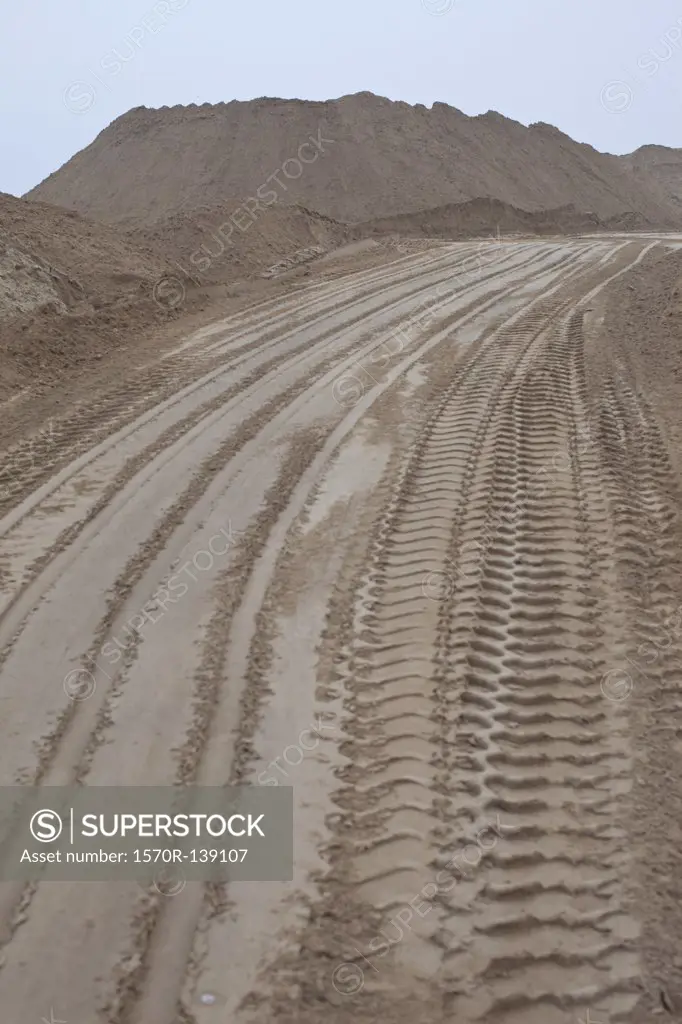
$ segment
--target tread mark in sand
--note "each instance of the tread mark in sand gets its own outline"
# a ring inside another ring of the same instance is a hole
[[[637,1002],[636,928],[624,908],[622,883],[629,867],[624,832],[615,826],[618,798],[629,789],[629,761],[623,709],[604,699],[599,682],[611,661],[608,631],[618,624],[596,566],[610,563],[611,537],[597,450],[584,430],[587,419],[583,382],[581,316],[558,308],[534,312],[500,332],[497,345],[484,350],[473,371],[456,379],[423,437],[382,524],[356,605],[353,649],[346,668],[353,699],[346,755],[353,761],[343,780],[362,797],[361,810],[348,788],[337,795],[346,839],[342,847],[358,905],[372,906],[391,922],[379,934],[390,943],[395,974],[445,992],[443,1009],[449,1020],[566,1024],[588,1006],[608,1007],[611,1021],[623,1019]],[[395,915],[437,878],[443,880],[430,913],[398,932]],[[475,837],[495,823],[497,840],[476,846]],[[368,968],[366,982],[386,989]],[[460,855],[474,849],[473,863]]]

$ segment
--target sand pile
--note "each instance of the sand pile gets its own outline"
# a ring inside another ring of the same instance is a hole
[[[496,199],[522,210],[535,211],[572,205],[603,220],[635,211],[649,227],[682,226],[682,209],[671,193],[671,178],[633,166],[633,159],[602,154],[543,123],[527,127],[493,112],[473,118],[440,102],[428,109],[363,93],[325,102],[274,99],[133,110],[116,120],[89,145],[28,195],[110,221],[135,221],[140,227],[179,211],[232,200],[264,205],[300,205],[348,224],[485,197]]]

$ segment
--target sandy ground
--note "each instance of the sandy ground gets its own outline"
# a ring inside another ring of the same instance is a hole
[[[4,886],[0,890],[0,1003],[4,1019],[128,1024],[409,1021],[549,1024],[682,1019],[681,923],[670,909],[662,930],[652,913],[675,901],[681,860],[655,802],[675,793],[677,759],[676,644],[640,652],[644,627],[670,620],[678,595],[677,478],[666,431],[627,361],[610,353],[608,298],[662,251],[657,239],[607,238],[446,245],[279,293],[185,337],[137,374],[84,394],[6,452],[0,525],[0,780],[6,784],[266,784],[272,777],[295,788],[296,858],[292,882],[208,887],[193,882],[170,898],[132,884]],[[159,588],[218,538],[226,540],[207,568],[195,568],[183,598],[162,603]],[[92,680],[87,699],[74,700],[67,681]],[[301,736],[312,727],[320,740],[298,758]],[[150,605],[157,613],[137,631],[129,623]]]

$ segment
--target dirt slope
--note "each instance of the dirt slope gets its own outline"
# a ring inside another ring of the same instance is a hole
[[[39,381],[47,383],[126,340],[143,326],[168,315],[153,299],[154,284],[172,269],[161,253],[144,244],[135,244],[118,228],[96,223],[69,211],[0,193],[0,398]]]
[[[235,203],[157,222],[152,230],[128,230],[120,225],[107,225],[45,203],[0,194],[0,400],[37,381],[51,386],[66,372],[87,364],[117,346],[139,344],[141,332],[210,303],[219,291],[236,282],[260,275],[278,261],[295,257],[302,249],[316,245],[326,250],[345,239],[346,229],[332,221],[296,207],[272,207],[245,232],[235,231],[229,245],[219,250],[218,230],[234,212]]]
[[[315,213],[296,207],[274,206],[242,230],[234,230],[220,254],[220,226],[229,224],[238,203],[225,204],[164,218],[147,230],[105,225],[61,208],[0,193],[0,321],[25,313],[58,312],[89,312],[109,306],[119,306],[151,290],[160,277],[177,269],[177,262],[186,259],[189,271],[203,281],[224,282],[261,271],[302,246],[320,244],[326,249],[345,240],[345,227]],[[212,264],[202,273],[203,261],[189,262],[196,251]]]
[[[622,158],[602,154],[543,123],[527,127],[493,112],[473,118],[446,104],[436,103],[429,109],[362,93],[324,102],[264,98],[246,102],[155,109],[136,108],[115,121],[92,143],[28,195],[110,221],[133,219],[145,224],[185,207],[257,196],[267,202],[273,186],[280,202],[302,205],[343,222],[355,222],[489,196],[529,211],[573,205],[603,218],[634,211],[657,227],[682,225],[682,212],[655,177],[637,176]]]
[[[0,193],[0,319],[9,319],[18,312],[39,312],[45,309],[85,311],[124,301],[152,284],[164,270],[164,258],[146,245],[134,245],[119,229],[92,222],[74,213],[40,202],[31,202]]]
[[[622,158],[624,165],[643,183],[656,184],[666,195],[671,203],[682,213],[682,150],[667,147],[650,145],[642,147],[630,155]]]

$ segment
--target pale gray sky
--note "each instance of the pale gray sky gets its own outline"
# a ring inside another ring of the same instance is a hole
[[[116,117],[133,107],[226,101],[268,96],[326,99],[364,90],[413,103],[447,102],[472,115],[494,109],[526,124],[543,120],[600,149],[623,154],[645,143],[682,146],[682,4],[677,0],[437,0],[287,0],[116,0],[110,4],[97,0],[22,0],[21,4],[5,4],[0,42],[0,191],[23,194],[82,148]]]

